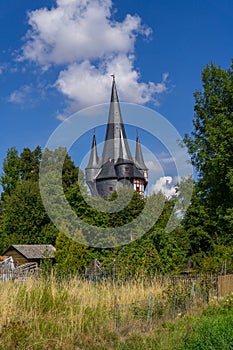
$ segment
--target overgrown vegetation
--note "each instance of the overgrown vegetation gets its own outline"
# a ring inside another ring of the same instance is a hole
[[[126,237],[112,236],[115,246],[121,245],[125,240],[139,238],[130,244],[112,249],[89,248],[73,241],[59,232],[50,220],[43,205],[39,188],[39,172],[42,156],[41,148],[39,146],[32,150],[25,148],[20,155],[15,148],[9,149],[3,165],[1,180],[3,191],[1,198],[0,225],[0,252],[12,244],[40,244],[47,243],[56,245],[57,251],[56,255],[58,266],[62,272],[83,273],[85,268],[93,259],[97,259],[105,266],[110,265],[116,260],[119,275],[124,278],[136,275],[153,276],[158,273],[167,274],[176,274],[191,268],[193,272],[218,273],[226,260],[226,272],[233,272],[233,217],[232,213],[233,193],[233,153],[232,149],[233,137],[233,69],[224,70],[211,64],[206,66],[202,73],[203,89],[195,93],[194,130],[190,135],[186,135],[184,141],[188,148],[197,176],[191,203],[182,223],[168,235],[165,228],[174,206],[174,198],[168,199],[159,194],[143,199],[136,192],[127,207],[115,213],[105,213],[95,209],[84,200],[83,195],[87,196],[87,191],[84,185],[84,174],[75,165],[70,157],[62,147],[53,151],[46,149],[43,154],[43,163],[45,172],[50,178],[57,177],[56,170],[65,159],[62,172],[63,189],[68,202],[84,223],[89,223],[93,228],[106,227],[114,229],[137,218],[149,200],[151,209],[142,221],[125,232]],[[81,226],[72,234],[81,242],[92,237],[92,246],[106,246],[106,237],[102,236],[100,230],[89,232]],[[164,206],[157,222],[142,236],[144,229],[153,216],[159,213],[161,206]],[[117,197],[116,192],[108,202],[103,203],[96,199],[90,199],[101,207],[108,204]],[[188,179],[186,183],[181,183],[181,187],[188,190],[189,184]],[[127,189],[117,196],[128,196]],[[52,199],[54,190],[50,188],[49,194]],[[55,196],[53,207],[57,205]]]
[[[1,287],[0,310],[0,349],[20,349],[24,350],[67,349],[113,349],[120,350],[137,349],[198,350],[233,349],[233,296],[207,307],[209,301],[214,302],[204,281],[200,285],[165,284],[155,280],[155,276],[176,275],[185,272],[219,273],[224,265],[225,272],[233,272],[233,71],[233,66],[226,71],[212,64],[206,66],[202,73],[203,89],[195,93],[194,131],[190,135],[186,135],[184,141],[188,148],[197,176],[190,206],[181,224],[168,234],[165,228],[174,206],[174,197],[168,200],[161,193],[144,199],[135,192],[127,207],[116,213],[104,213],[95,209],[84,200],[83,193],[87,195],[82,171],[75,165],[68,154],[65,158],[62,173],[62,179],[65,196],[72,208],[83,221],[95,227],[114,228],[130,222],[138,216],[149,200],[152,211],[147,213],[146,219],[126,233],[133,241],[125,245],[109,249],[88,247],[69,238],[54,226],[44,209],[39,188],[39,171],[43,152],[39,146],[32,150],[25,148],[20,155],[15,148],[9,149],[3,165],[3,173],[0,179],[3,190],[0,206],[0,253],[11,244],[54,244],[56,248],[55,279],[50,277],[47,266],[43,267],[44,279],[35,281],[29,280],[23,284],[6,282]],[[105,270],[117,277],[113,282],[91,283],[69,277],[84,273],[85,269],[94,259],[98,259]],[[66,153],[65,149],[59,148],[53,151],[46,149],[43,154],[47,176],[56,178],[56,169]],[[159,211],[159,203],[163,203],[163,208],[156,223],[142,236],[144,228],[152,215]],[[83,243],[89,233],[80,226],[74,234]],[[118,196],[115,192],[108,202],[98,203],[98,199],[91,199],[101,206],[108,204]],[[99,240],[103,247],[106,242],[98,231],[94,243]],[[148,302],[151,291],[153,299],[148,322]],[[187,190],[190,179],[180,185]],[[118,195],[128,195],[124,188]],[[116,295],[117,305],[113,304]],[[53,204],[56,209],[56,198]]]
[[[176,284],[177,294],[177,305],[174,311],[174,287],[169,279],[159,279],[151,281],[137,281],[120,284],[113,284],[109,282],[93,283],[74,278],[58,282],[52,277],[48,279],[28,280],[23,283],[1,282],[0,315],[0,349],[36,350],[55,349],[69,350],[78,349],[92,350],[103,349],[157,349],[161,350],[222,349],[230,349],[233,343],[233,300],[232,295],[219,302],[211,297],[209,306],[202,294],[196,294],[191,304],[187,297],[187,288],[182,287],[182,283]],[[150,316],[148,321],[148,304],[150,293],[152,293]],[[182,312],[182,305],[186,305],[186,310]],[[116,309],[114,302],[115,297],[118,303]],[[116,312],[116,320],[114,316]]]

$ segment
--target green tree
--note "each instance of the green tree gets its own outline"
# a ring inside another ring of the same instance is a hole
[[[57,230],[46,213],[41,197],[39,185],[39,176],[42,153],[39,146],[32,151],[28,148],[24,148],[19,157],[16,148],[9,149],[3,167],[4,172],[1,178],[1,183],[4,191],[2,196],[0,220],[0,250],[4,249],[10,244],[39,244],[46,243],[55,244],[57,234]],[[45,158],[47,167],[45,170],[56,168],[61,165],[61,160],[64,160],[61,177],[62,176],[64,191],[67,191],[70,187],[75,185],[79,177],[79,169],[74,164],[71,159],[66,153],[65,149],[60,148],[54,151],[46,150]],[[52,172],[48,172],[50,176]],[[80,177],[83,181],[83,176]]]
[[[8,244],[42,244],[46,243],[54,244],[56,237],[56,231],[53,226],[49,226],[50,220],[45,211],[41,199],[39,189],[38,182],[30,181],[24,182],[24,181],[17,184],[13,193],[4,197],[2,220],[2,229],[5,239],[0,243],[5,245],[0,247],[0,250],[4,250]],[[47,230],[44,230],[46,226]]]
[[[63,275],[71,275],[75,273],[85,273],[85,267],[87,266],[88,252],[87,246],[81,244],[69,238],[62,233],[59,233],[57,237],[55,247],[56,247],[56,251],[55,255],[56,263],[55,267],[58,274]]]
[[[11,147],[13,148],[8,149],[6,158],[5,159],[3,163],[3,173],[0,178],[0,183],[2,187],[3,191],[3,197],[5,193],[6,194],[10,194],[13,191],[20,179],[20,158],[16,149],[17,148]]]
[[[28,148],[24,148],[23,152],[20,155],[20,175],[22,180],[31,180],[38,181],[39,175],[40,162],[42,153],[40,148],[42,147],[38,146],[32,151]]]
[[[203,89],[194,93],[195,101],[195,113],[193,123],[194,129],[190,135],[186,135],[184,140],[188,148],[193,164],[196,169],[198,178],[195,187],[192,203],[187,213],[184,225],[189,230],[192,243],[192,249],[196,252],[201,249],[206,252],[213,247],[213,241],[226,244],[232,243],[233,237],[232,229],[233,225],[233,146],[233,65],[230,69],[224,70],[212,64],[206,66],[202,73]]]

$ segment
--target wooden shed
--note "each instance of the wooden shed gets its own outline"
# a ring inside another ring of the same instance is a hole
[[[52,262],[54,262],[55,256],[55,247],[52,245],[11,245],[0,255],[8,257],[12,256],[13,260],[17,267],[23,264],[31,262],[36,262],[39,266],[43,259],[52,259]]]

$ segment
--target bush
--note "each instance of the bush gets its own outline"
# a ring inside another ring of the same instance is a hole
[[[186,335],[184,339],[184,343],[180,350],[220,350],[229,350],[233,349],[233,309],[227,310],[223,308],[219,309],[213,308],[213,315],[204,316],[195,321],[192,327],[191,334],[189,330]]]

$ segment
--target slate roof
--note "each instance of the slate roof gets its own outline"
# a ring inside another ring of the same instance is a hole
[[[54,252],[55,254],[55,247],[52,245],[11,245],[8,249],[3,252],[2,255],[3,255],[9,250],[13,248],[23,255],[25,258],[30,259],[39,259],[48,257],[49,258],[53,258],[55,257]]]
[[[95,186],[100,180],[103,183],[106,179],[106,189],[109,185],[108,180],[116,180],[118,181],[123,178],[123,173],[116,168],[121,165],[129,165],[131,169],[131,172],[126,171],[125,178],[132,178],[139,179],[144,181],[144,187],[146,187],[147,183],[144,173],[144,171],[148,169],[145,164],[143,157],[140,141],[137,132],[136,141],[136,145],[135,160],[132,156],[129,146],[123,121],[116,87],[115,76],[112,75],[113,79],[110,106],[103,150],[101,158],[99,157],[97,152],[96,137],[94,132],[92,143],[92,147],[88,165],[85,169],[86,171],[86,179],[92,193],[97,193]]]
[[[134,165],[133,174],[134,172],[134,177],[140,179],[144,179],[144,175],[143,172]]]
[[[113,159],[115,163],[119,157],[120,143],[121,142],[120,137],[120,133],[122,136],[122,140],[124,143],[125,153],[126,159],[132,159],[132,157],[128,143],[121,113],[119,101],[116,88],[115,78],[113,78],[112,89],[111,99],[109,113],[105,139],[102,157],[103,159],[103,163],[106,163],[109,159]]]
[[[148,170],[148,169],[145,164],[142,152],[140,141],[138,136],[137,134],[136,141],[136,149],[135,160],[138,165],[140,169],[147,170]]]
[[[97,151],[96,138],[96,136],[94,132],[93,138],[91,152],[89,162],[87,166],[86,165],[86,169],[99,169],[99,159]]]
[[[97,181],[98,179],[102,179],[117,178],[116,171],[115,172],[114,162],[113,160],[109,160],[109,161],[102,165],[101,170],[97,177],[96,176]]]

